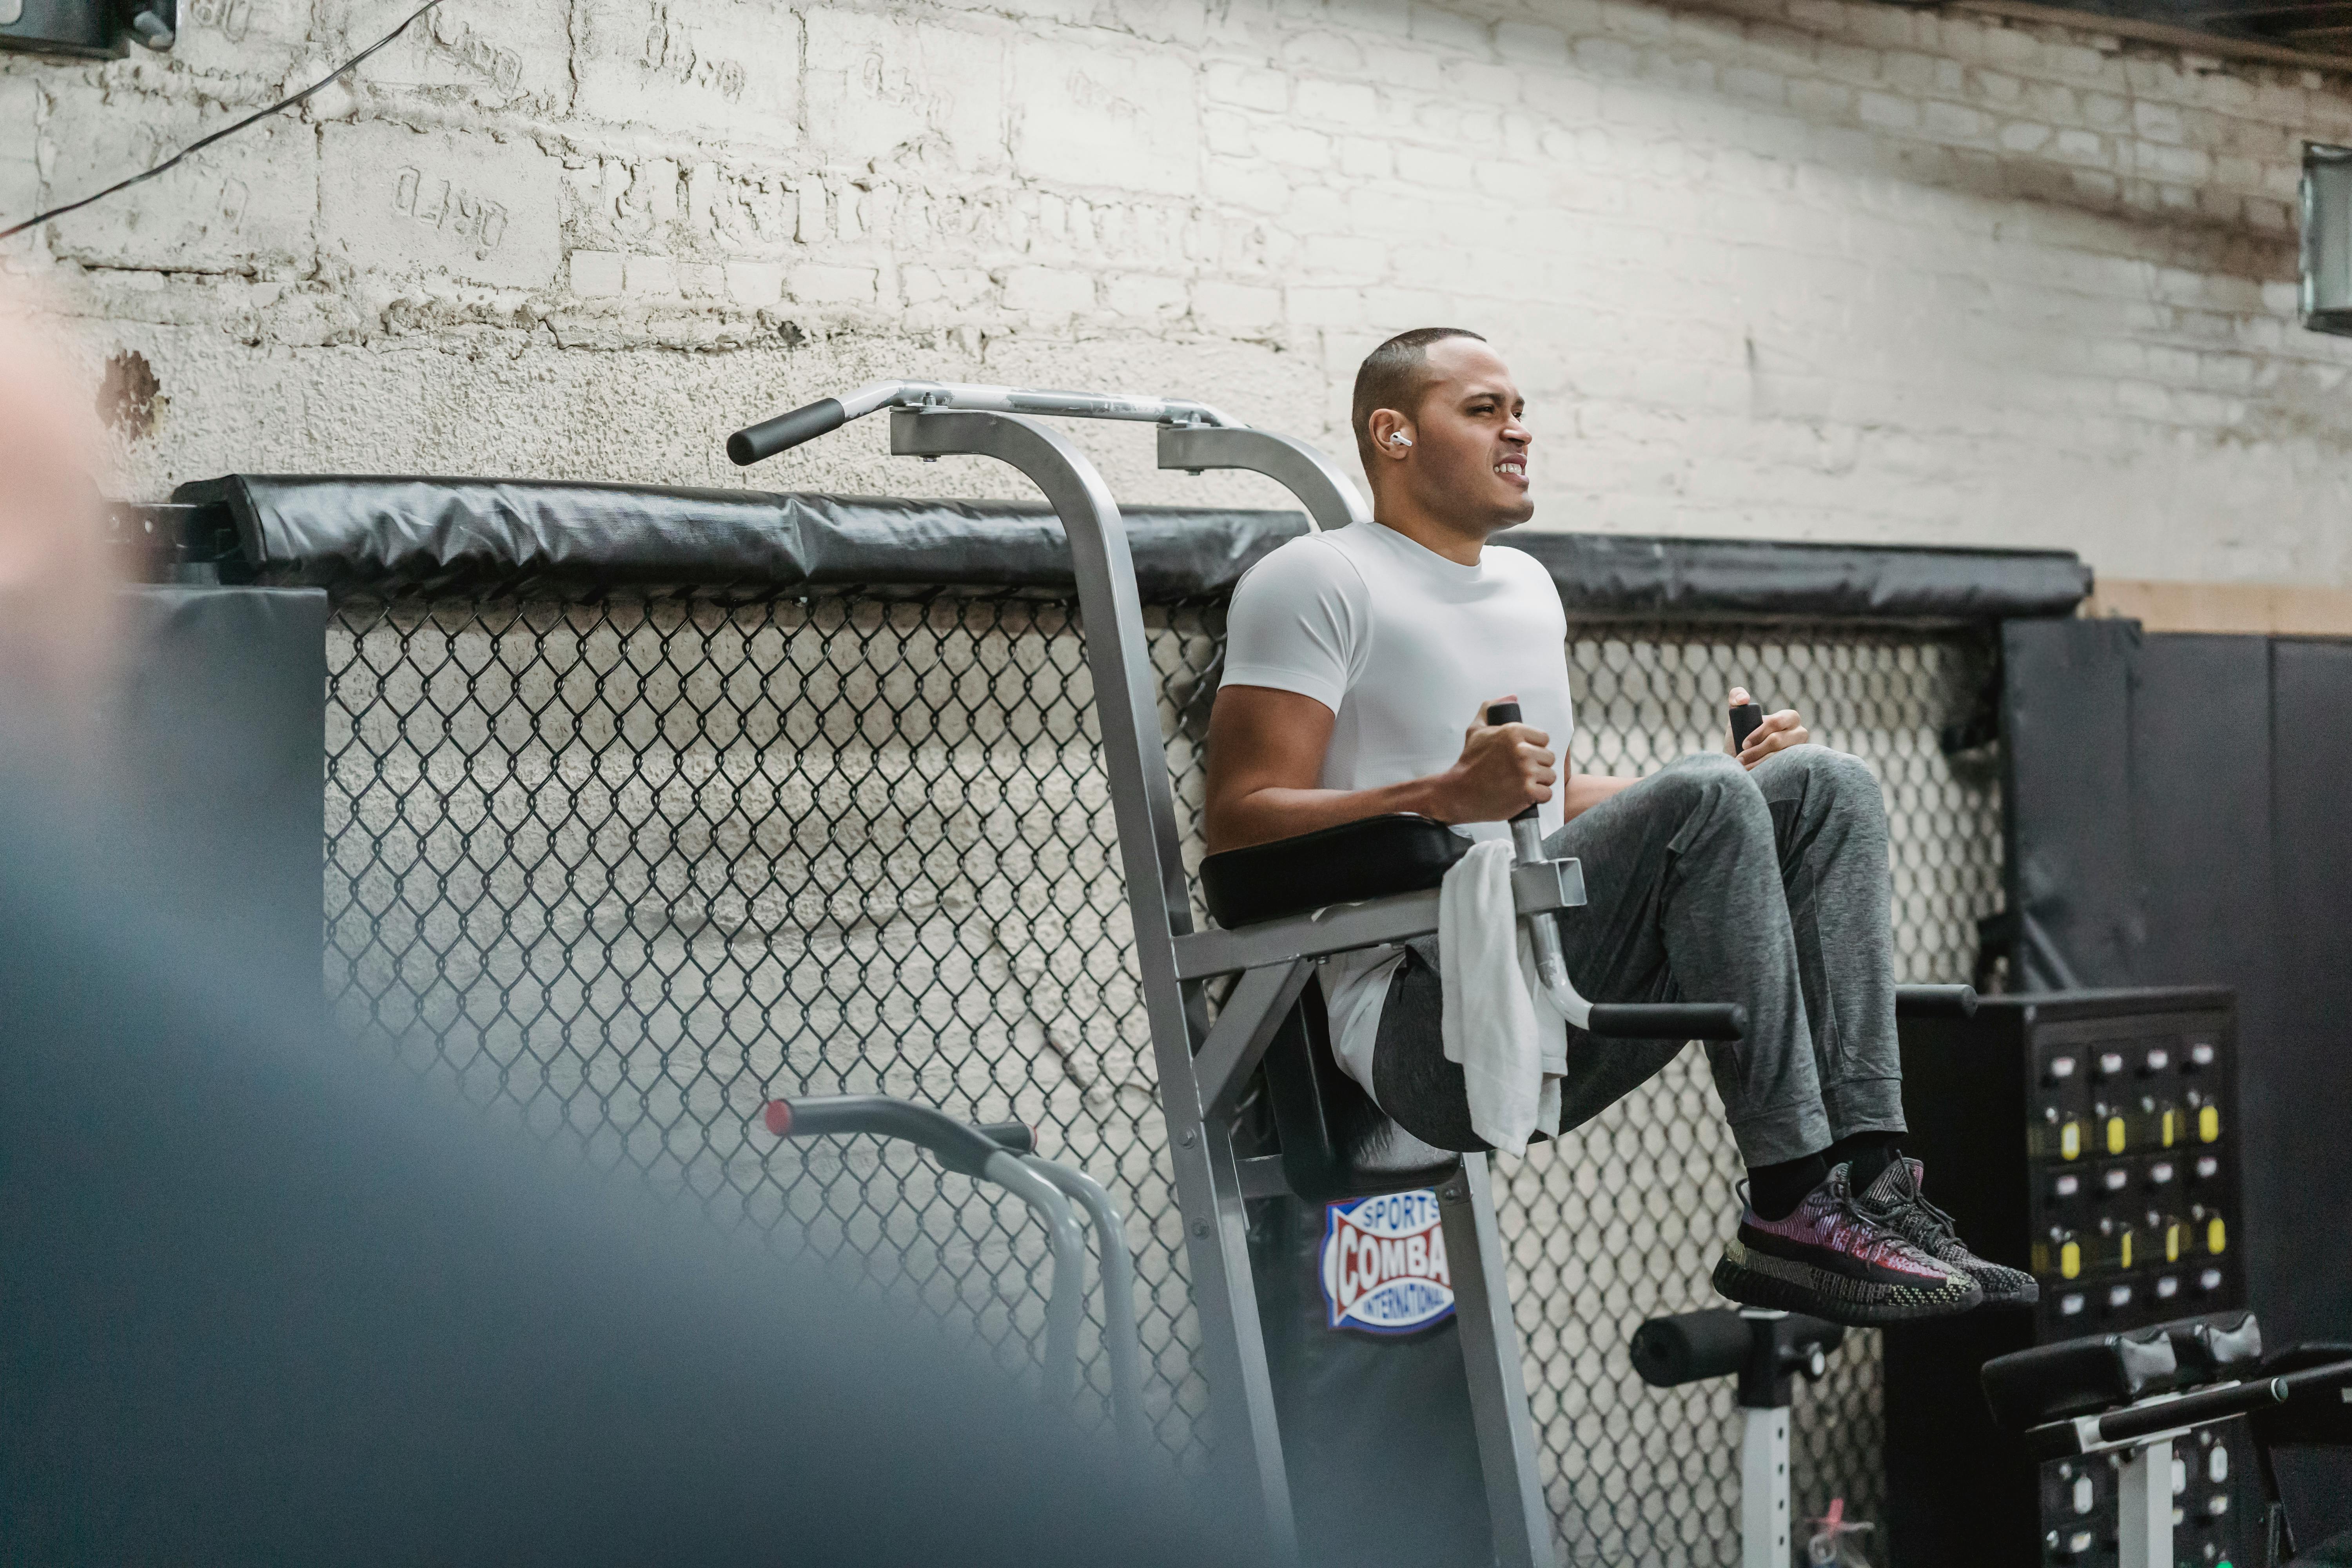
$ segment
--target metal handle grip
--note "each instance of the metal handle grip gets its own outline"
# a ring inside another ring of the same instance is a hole
[[[2123,1410],[2043,1424],[2029,1429],[2024,1436],[2026,1451],[2039,1458],[2063,1458],[2089,1450],[2100,1444],[2126,1443],[2159,1433],[2185,1428],[2305,1398],[2326,1395],[2352,1385],[2352,1361],[2344,1361],[2200,1391],[2168,1399],[2149,1400]]]
[[[1514,701],[1490,703],[1486,711],[1486,719],[1488,725],[1498,726],[1523,722],[1521,705]],[[1539,805],[1532,802],[1510,820],[1515,821],[1537,819],[1539,813]]]
[[[1970,1018],[1978,1012],[1979,999],[1972,985],[1903,985],[1895,987],[1895,1012],[1899,1017]]]
[[[847,410],[838,398],[826,398],[735,432],[728,438],[726,450],[731,461],[740,467],[750,465],[839,428],[847,419]]]
[[[1739,1004],[1675,1004],[1626,1005],[1593,1004],[1587,1029],[1594,1035],[1616,1037],[1719,1040],[1738,1040],[1743,1037],[1748,1020],[1746,1007]]]
[[[2125,1441],[2243,1414],[2288,1400],[2289,1389],[2286,1378],[2272,1378],[2186,1394],[2177,1399],[2159,1402],[2101,1416],[2096,1424],[2100,1438],[2108,1441]]]
[[[762,1117],[769,1131],[780,1136],[792,1137],[863,1133],[902,1140],[929,1150],[950,1169],[972,1177],[981,1177],[991,1156],[1004,1152],[1004,1146],[981,1129],[959,1121],[929,1107],[881,1096],[845,1096],[789,1101],[777,1100],[767,1102]]]

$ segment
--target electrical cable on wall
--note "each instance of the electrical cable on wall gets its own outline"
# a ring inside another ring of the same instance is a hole
[[[5,240],[41,224],[73,212],[171,170],[193,154],[243,130],[260,120],[301,104],[320,90],[349,73],[367,58],[403,35],[412,25],[440,4],[442,0],[425,0],[394,29],[310,86],[189,144],[166,161],[80,199],[35,215],[27,219],[0,230],[0,240]]]

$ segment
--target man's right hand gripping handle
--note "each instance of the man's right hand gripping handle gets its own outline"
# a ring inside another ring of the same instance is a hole
[[[1734,1040],[1743,1037],[1748,1020],[1745,1006],[1738,1004],[1592,1004],[1584,1026],[1590,1033],[1609,1037]],[[1531,803],[1511,819],[1516,853],[1522,863],[1542,858],[1538,805]],[[1486,722],[1496,725],[1523,721],[1517,703],[1504,702],[1489,705]]]

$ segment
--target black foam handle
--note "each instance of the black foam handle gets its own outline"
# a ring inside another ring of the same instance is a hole
[[[770,1101],[765,1109],[765,1121],[770,1131],[785,1137],[864,1133],[903,1140],[930,1151],[947,1168],[978,1178],[992,1156],[1004,1151],[1004,1144],[991,1134],[1003,1129],[983,1130],[957,1121],[932,1108],[882,1096],[846,1096]]]
[[[1763,711],[1759,703],[1752,701],[1745,704],[1732,706],[1729,710],[1729,721],[1735,754],[1743,750],[1748,738],[1763,721]]]
[[[1654,1387],[1672,1387],[1740,1372],[1749,1357],[1754,1335],[1748,1321],[1733,1309],[1711,1309],[1650,1320],[1637,1329],[1628,1347],[1634,1368],[1644,1382]]]
[[[738,466],[748,466],[838,428],[845,422],[846,411],[838,399],[827,398],[738,431],[728,438],[726,449],[730,459]]]
[[[1935,1017],[1965,1019],[1975,1016],[1980,1000],[1972,985],[1900,985],[1895,988],[1895,1013],[1900,1017]]]
[[[1486,721],[1490,727],[1523,722],[1521,706],[1514,700],[1490,703],[1486,711]],[[1513,816],[1512,821],[1536,818],[1539,814],[1539,805],[1532,803]]]
[[[2176,1398],[2106,1414],[2098,1418],[2096,1430],[2102,1441],[2121,1442],[2224,1419],[2289,1401],[2296,1391],[2293,1378],[2277,1377],[2248,1381],[2183,1394]],[[2076,1432],[2072,1421],[2033,1428],[2027,1435],[2027,1450],[2040,1458],[2060,1458],[2074,1450],[2067,1442]],[[2334,1369],[2315,1369],[2324,1375],[2334,1371],[2338,1378],[2352,1377],[2352,1363]]]
[[[1593,1035],[1617,1037],[1737,1041],[1743,1037],[1748,1018],[1743,1004],[1673,1004],[1623,1005],[1596,1004],[1591,1006],[1587,1029]]]

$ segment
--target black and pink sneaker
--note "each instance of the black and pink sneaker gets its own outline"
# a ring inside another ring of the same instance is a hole
[[[1850,1189],[1848,1165],[1840,1164],[1782,1220],[1767,1221],[1748,1206],[1712,1277],[1718,1293],[1746,1305],[1802,1313],[1858,1328],[1957,1314],[1981,1305],[1985,1291],[1968,1273],[1937,1260],[1857,1207]]]
[[[1979,1283],[1989,1307],[2023,1307],[2038,1301],[2038,1285],[2031,1274],[1979,1258],[1959,1237],[1951,1216],[1923,1197],[1924,1165],[1918,1159],[1896,1158],[1855,1200],[1858,1210],[1897,1234],[1942,1264],[1968,1274]]]

